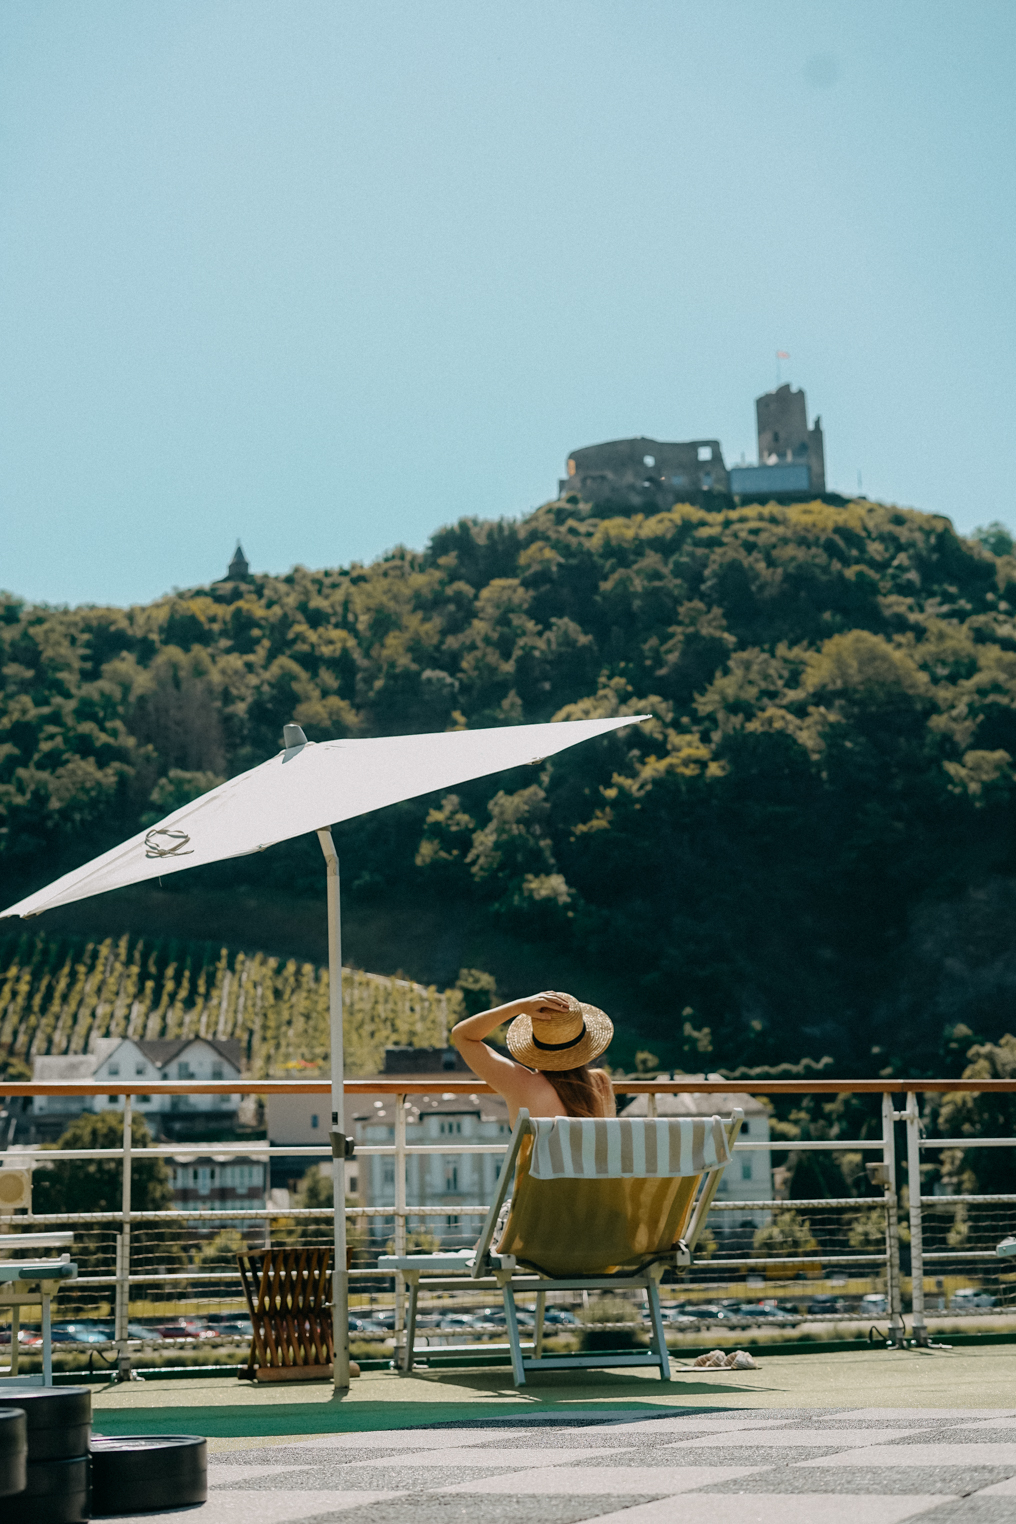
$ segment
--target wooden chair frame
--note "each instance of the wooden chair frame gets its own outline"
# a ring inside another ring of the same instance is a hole
[[[330,1379],[333,1373],[333,1340],[331,1295],[331,1247],[274,1249],[237,1254],[237,1261],[254,1331],[246,1371],[241,1379],[268,1381]]]

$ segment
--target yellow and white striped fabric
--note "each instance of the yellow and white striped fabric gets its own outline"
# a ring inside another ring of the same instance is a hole
[[[721,1117],[613,1118],[533,1118],[535,1135],[529,1169],[532,1179],[544,1180],[567,1178],[668,1178],[692,1176],[725,1166],[731,1160],[727,1136]]]

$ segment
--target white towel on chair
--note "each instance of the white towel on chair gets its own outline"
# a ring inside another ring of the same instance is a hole
[[[722,1118],[713,1117],[619,1118],[534,1118],[535,1137],[529,1173],[533,1179],[586,1178],[665,1178],[694,1176],[730,1163],[730,1151]]]

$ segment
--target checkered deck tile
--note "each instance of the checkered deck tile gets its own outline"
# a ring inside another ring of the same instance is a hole
[[[625,1524],[862,1524],[1001,1524],[1016,1521],[1016,1410],[797,1409],[663,1414],[546,1415],[395,1431],[328,1435],[209,1456],[209,1500],[202,1508],[158,1515],[160,1519],[201,1524],[328,1524],[356,1510],[356,1524]]]

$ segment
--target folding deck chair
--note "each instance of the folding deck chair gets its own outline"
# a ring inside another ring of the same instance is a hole
[[[656,1365],[664,1381],[671,1375],[657,1288],[666,1270],[688,1266],[744,1116],[738,1109],[730,1117],[600,1118],[533,1118],[520,1110],[484,1227],[474,1248],[457,1252],[378,1257],[378,1269],[402,1273],[409,1287],[402,1369],[409,1373],[414,1363],[416,1315],[420,1288],[431,1291],[476,1290],[493,1283],[502,1292],[515,1385],[524,1386],[527,1371],[554,1368]],[[645,1291],[650,1313],[651,1343],[647,1353],[544,1356],[542,1351],[546,1295],[567,1290],[632,1291]],[[536,1320],[533,1345],[521,1344],[515,1294],[536,1291]],[[507,1219],[495,1248],[494,1239],[514,1172],[515,1183]]]

